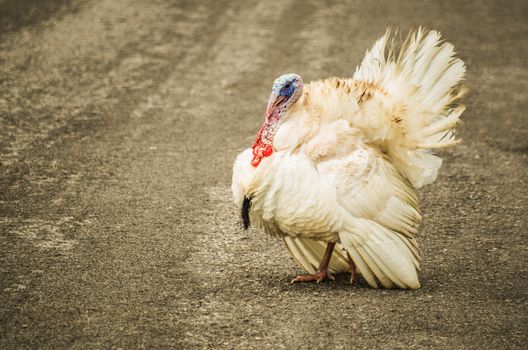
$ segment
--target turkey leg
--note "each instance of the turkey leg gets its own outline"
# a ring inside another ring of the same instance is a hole
[[[324,256],[321,262],[317,274],[310,274],[300,275],[293,279],[290,283],[305,282],[316,281],[319,283],[325,280],[329,280],[333,281],[336,279],[328,272],[328,267],[330,260],[332,256],[333,250],[336,243],[334,242],[329,242],[326,249]]]
[[[350,268],[351,275],[350,278],[350,284],[352,284],[356,281],[357,275],[356,267],[351,257],[347,253],[348,257],[348,261]]]

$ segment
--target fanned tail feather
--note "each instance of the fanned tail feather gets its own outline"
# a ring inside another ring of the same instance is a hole
[[[381,103],[384,113],[378,115],[379,121],[375,122],[366,118],[357,121],[358,126],[373,144],[377,144],[390,156],[393,163],[401,173],[407,177],[416,188],[433,182],[442,163],[441,159],[432,154],[431,150],[451,146],[457,143],[456,128],[460,122],[459,118],[465,107],[459,102],[467,90],[463,83],[466,68],[464,62],[455,57],[454,47],[449,43],[441,41],[441,35],[436,31],[426,31],[421,28],[409,34],[405,40],[400,40],[397,35],[389,30],[376,42],[354,74],[354,80],[368,82],[380,88],[384,93],[360,106],[372,118],[373,104]],[[391,132],[387,132],[387,122],[391,125]]]

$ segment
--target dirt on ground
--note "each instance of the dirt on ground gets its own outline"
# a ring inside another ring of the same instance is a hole
[[[49,348],[380,348],[524,349],[528,347],[527,269],[528,131],[527,119],[528,51],[527,1],[315,1],[293,0],[276,1],[60,0],[0,0],[0,349]],[[345,274],[332,283],[291,285],[289,281],[300,272],[281,242],[254,228],[244,232],[229,190],[233,158],[252,143],[263,119],[272,81],[282,73],[297,72],[306,81],[333,76],[350,77],[368,47],[390,26],[407,30],[421,25],[440,30],[467,64],[469,93],[462,132],[463,144],[441,153],[445,163],[436,182],[420,191],[424,218],[419,240],[422,249],[421,290],[373,290],[363,281],[351,287]]]

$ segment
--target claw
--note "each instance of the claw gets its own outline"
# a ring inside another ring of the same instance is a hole
[[[300,275],[295,278],[291,281],[291,284],[301,282],[307,282],[316,281],[317,283],[318,284],[326,280],[335,281],[335,280],[334,276],[330,274],[327,270],[322,270],[324,271],[319,271],[315,274],[312,274]]]

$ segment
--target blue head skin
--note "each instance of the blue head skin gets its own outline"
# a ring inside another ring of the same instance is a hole
[[[252,162],[253,167],[257,167],[263,157],[271,156],[273,150],[272,146],[274,136],[283,117],[291,107],[299,98],[302,94],[303,86],[302,80],[300,76],[296,74],[285,74],[276,79],[273,85],[271,94],[269,100],[266,114],[266,118],[258,134],[255,142],[252,147],[254,156]]]
[[[267,118],[273,114],[276,116],[282,116],[298,99],[302,93],[303,85],[301,77],[296,74],[291,73],[283,75],[276,79],[273,85],[272,90],[268,104],[267,113]]]

